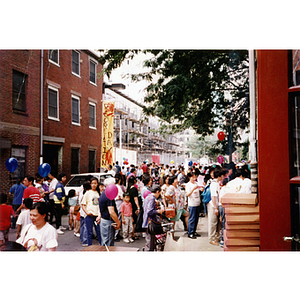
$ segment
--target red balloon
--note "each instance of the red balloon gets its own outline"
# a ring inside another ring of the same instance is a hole
[[[225,137],[225,133],[222,131],[221,130],[218,134],[218,139],[221,141],[223,141]]]

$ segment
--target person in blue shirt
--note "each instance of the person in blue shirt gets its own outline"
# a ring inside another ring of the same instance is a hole
[[[9,191],[9,195],[13,195],[13,199],[12,206],[15,212],[16,212],[22,203],[23,192],[26,187],[27,186],[24,186],[22,182],[23,180],[22,178],[18,178],[17,181],[17,183],[12,186]],[[11,228],[14,229],[16,229],[15,228],[17,217],[13,217],[12,220]]]

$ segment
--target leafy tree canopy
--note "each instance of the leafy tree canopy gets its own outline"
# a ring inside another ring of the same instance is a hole
[[[148,115],[155,115],[171,124],[167,127],[173,132],[181,131],[187,128],[192,128],[203,137],[210,135],[218,128],[224,131],[226,135],[225,141],[217,143],[216,148],[223,152],[232,153],[239,138],[240,129],[245,130],[248,126],[249,103],[248,56],[248,51],[243,50],[124,50],[102,50],[102,54],[99,60],[105,67],[102,71],[109,76],[114,69],[120,66],[125,59],[133,58],[138,52],[151,53],[152,57],[144,61],[144,65],[148,70],[143,73],[130,75],[133,81],[147,80],[149,84],[146,88],[147,93],[144,100],[145,104],[144,112]]]

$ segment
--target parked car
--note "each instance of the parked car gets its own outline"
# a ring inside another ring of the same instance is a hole
[[[80,189],[80,188],[85,181],[91,176],[98,178],[99,182],[99,183],[103,183],[106,178],[108,178],[112,177],[112,175],[108,173],[84,173],[80,174],[73,174],[72,173],[71,178],[65,186],[65,192],[67,196],[69,192],[69,190],[74,189],[77,193]]]

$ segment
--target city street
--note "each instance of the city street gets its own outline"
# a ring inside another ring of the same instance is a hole
[[[209,244],[207,237],[207,217],[199,219],[198,228],[197,232],[202,236],[194,240],[188,238],[185,231],[183,230],[182,221],[176,222],[175,233],[175,238],[176,242],[172,240],[168,242],[168,247],[173,251],[224,251],[221,247]],[[63,235],[58,235],[58,244],[57,251],[80,251],[86,249],[86,247],[83,247],[80,242],[80,239],[74,235],[73,231],[69,231],[68,228]],[[141,236],[139,240],[135,240],[133,243],[127,244],[122,241],[115,242],[115,246],[130,248],[131,247],[138,248],[141,252],[145,243],[145,239]],[[9,240],[14,242],[16,235],[16,229],[10,229]],[[64,215],[62,218],[62,225],[67,228],[68,226],[68,216]],[[97,245],[99,244],[97,239],[93,239],[93,245]]]

